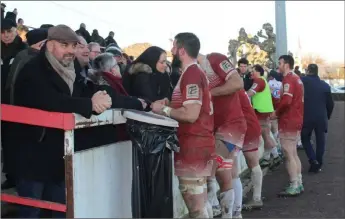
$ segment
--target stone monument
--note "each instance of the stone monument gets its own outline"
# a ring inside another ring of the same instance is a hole
[[[229,58],[236,66],[237,58],[241,58],[243,57],[247,58],[250,64],[259,64],[267,66],[274,67],[272,64],[276,58],[276,36],[273,31],[273,27],[270,23],[266,23],[262,25],[262,30],[258,31],[257,34],[252,37],[246,33],[245,29],[242,27],[239,32],[239,36],[238,36],[237,40],[233,39],[229,41],[228,52]],[[263,35],[263,29],[266,32]],[[260,42],[260,38],[264,39]]]

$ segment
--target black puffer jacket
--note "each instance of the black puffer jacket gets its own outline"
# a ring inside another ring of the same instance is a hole
[[[123,76],[123,85],[126,90],[129,94],[129,95],[134,96],[145,99],[145,100],[154,101],[162,99],[167,98],[171,99],[172,87],[169,75],[167,73],[153,72],[151,67],[149,65],[141,63],[135,63],[129,67],[128,71]]]

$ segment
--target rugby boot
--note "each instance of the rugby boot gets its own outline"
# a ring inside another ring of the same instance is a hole
[[[282,192],[278,193],[278,197],[296,197],[300,195],[300,188],[298,186],[296,187],[293,186],[293,183],[289,183],[291,184],[286,188]]]
[[[263,206],[263,201],[261,200],[251,200],[247,202],[248,203],[243,204],[242,209],[246,211],[253,210],[261,210]]]

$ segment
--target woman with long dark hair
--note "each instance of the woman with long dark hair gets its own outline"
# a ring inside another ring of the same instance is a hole
[[[127,72],[123,76],[123,83],[124,87],[129,94],[129,95],[138,97],[152,102],[166,98],[171,99],[172,87],[169,75],[166,71],[167,69],[167,56],[166,51],[159,47],[153,46],[147,49],[132,63]]]

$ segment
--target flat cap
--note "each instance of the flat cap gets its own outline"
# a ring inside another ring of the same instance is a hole
[[[53,40],[65,42],[79,42],[79,39],[77,34],[69,27],[65,25],[58,25],[48,29],[48,35],[47,40]]]
[[[26,35],[28,45],[30,46],[47,39],[48,31],[48,29],[38,28],[40,29],[35,29],[28,32]]]
[[[3,19],[1,21],[1,30],[9,30],[13,27],[17,27],[16,23],[12,20],[7,18]]]

